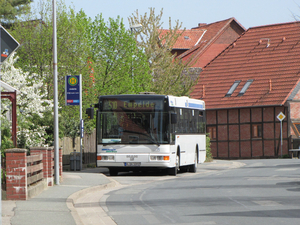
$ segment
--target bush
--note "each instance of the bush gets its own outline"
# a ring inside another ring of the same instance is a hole
[[[205,162],[209,162],[213,161],[213,159],[211,151],[211,147],[210,147],[211,145],[209,136],[207,134],[206,139],[206,158]]]
[[[13,142],[11,139],[11,137],[10,128],[6,126],[1,130],[1,153],[3,158],[5,158],[4,150],[9,149],[14,147]]]
[[[8,149],[12,148],[14,147],[13,142],[11,139],[10,128],[8,127],[6,127],[1,130],[1,156],[5,161],[5,150]],[[3,179],[6,179],[6,175],[5,168],[1,169],[1,183]],[[1,164],[2,167],[5,165]]]

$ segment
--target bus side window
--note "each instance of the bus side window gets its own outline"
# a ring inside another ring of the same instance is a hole
[[[199,113],[197,127],[198,125],[198,132],[201,133],[205,133],[205,122],[204,113],[205,112],[201,111]]]
[[[177,108],[175,108],[175,112],[177,116],[177,122],[178,123],[174,124],[174,133],[179,133],[180,131],[180,110]]]
[[[176,124],[177,122],[177,114],[172,112],[171,115],[171,124]]]
[[[197,110],[195,113],[195,110],[192,110],[192,113],[190,118],[191,126],[191,133],[197,133],[197,126],[196,128],[197,120],[197,116],[194,114],[197,114]]]

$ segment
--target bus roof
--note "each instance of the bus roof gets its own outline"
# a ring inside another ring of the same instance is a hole
[[[174,107],[180,107],[185,108],[196,109],[205,110],[205,102],[202,100],[192,99],[188,97],[184,96],[180,97],[172,96],[168,96],[169,102],[169,106]]]

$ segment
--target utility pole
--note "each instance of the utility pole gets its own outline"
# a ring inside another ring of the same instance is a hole
[[[54,163],[55,173],[55,182],[58,186],[60,184],[59,179],[59,137],[58,116],[58,94],[57,73],[57,44],[56,23],[56,0],[53,0],[53,51],[53,71],[54,91],[54,154],[55,152],[54,157],[55,165]]]

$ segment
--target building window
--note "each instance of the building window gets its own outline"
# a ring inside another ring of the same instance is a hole
[[[242,80],[239,80],[235,81],[225,96],[226,97],[230,97],[233,93],[241,81]]]
[[[247,81],[239,93],[238,96],[240,96],[244,95],[244,94],[247,90],[254,80],[252,79],[248,80]]]
[[[262,125],[260,124],[253,124],[252,127],[252,138],[261,138],[262,136]]]
[[[212,127],[207,127],[207,131],[208,135],[211,140],[215,140],[217,138],[216,131],[216,127],[214,126],[210,126]]]

